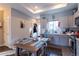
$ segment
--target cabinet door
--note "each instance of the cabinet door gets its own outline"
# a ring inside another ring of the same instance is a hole
[[[54,40],[53,38],[53,44],[58,45],[60,45],[60,42],[59,35],[55,35],[53,36]]]
[[[79,38],[77,41],[77,47],[76,45],[77,51],[77,56],[79,56]]]
[[[69,46],[69,40],[68,36],[64,35],[61,35],[60,38],[60,45],[63,46]]]
[[[67,16],[67,19],[68,27],[71,27],[75,25],[75,21],[73,15],[71,16]]]

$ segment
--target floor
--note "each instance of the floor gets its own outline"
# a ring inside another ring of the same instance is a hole
[[[56,49],[60,49],[61,53],[60,56],[73,56],[74,54],[72,52],[70,47],[65,47],[52,45],[53,46],[49,45],[49,47],[54,47],[52,49],[56,48],[54,49],[58,51],[56,52],[60,52]]]
[[[47,56],[62,56],[62,50],[54,47],[47,47]]]
[[[4,56],[14,54],[15,52],[13,50],[6,46],[1,46],[0,49],[0,56]]]
[[[72,56],[73,55],[70,50],[69,48],[61,48],[61,49],[57,47],[56,48],[54,47],[49,47],[51,46],[47,47],[47,51],[45,56]],[[15,50],[13,50],[7,47],[3,46],[4,47],[0,47],[0,57],[1,55],[4,56],[15,56]],[[27,56],[27,54],[23,53],[22,56]],[[3,53],[3,51],[4,51],[4,52]]]
[[[0,53],[6,51],[11,50],[9,47],[5,46],[1,46],[0,49]]]
[[[74,54],[73,55],[69,48],[62,48],[62,52],[63,56],[73,56]]]

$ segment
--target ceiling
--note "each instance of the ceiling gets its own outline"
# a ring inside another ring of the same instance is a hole
[[[42,9],[44,11],[50,9],[50,8],[55,6],[60,4],[58,3],[30,3],[32,4],[26,3],[28,4],[22,4],[23,6],[31,12],[34,13],[38,13],[42,12]]]
[[[11,4],[6,4],[8,5],[12,8],[13,8],[24,13],[25,14],[27,14],[31,16],[43,14],[51,14],[60,12],[68,10],[73,10],[71,9],[77,8],[77,4],[75,3],[67,3],[69,4],[63,3],[11,3],[13,4],[9,3]],[[55,6],[60,6],[58,7]]]

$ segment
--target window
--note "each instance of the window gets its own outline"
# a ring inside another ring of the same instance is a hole
[[[56,33],[56,32],[58,28],[59,21],[50,21],[52,22],[48,22],[47,27],[48,31],[50,34],[55,33]]]

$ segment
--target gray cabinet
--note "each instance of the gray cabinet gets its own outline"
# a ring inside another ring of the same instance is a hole
[[[53,44],[61,46],[69,46],[69,39],[67,35],[53,35],[52,34],[53,38],[51,42]]]
[[[77,51],[77,56],[79,56],[79,38],[77,38],[77,47],[76,45]]]

